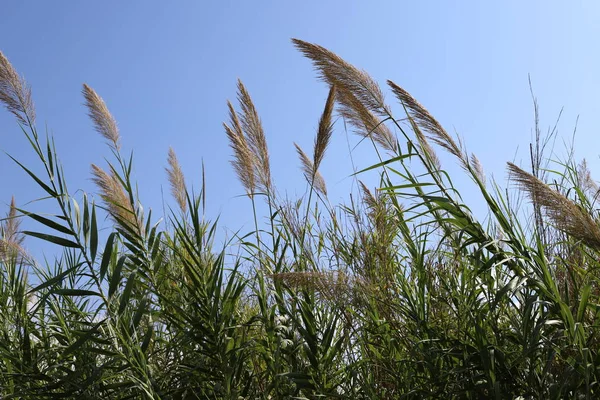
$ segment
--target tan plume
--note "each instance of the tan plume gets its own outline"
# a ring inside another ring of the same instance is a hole
[[[361,181],[359,181],[360,187],[361,187],[362,197],[365,204],[370,210],[374,210],[376,209],[378,204],[377,199],[372,193],[368,187]]]
[[[224,122],[223,126],[229,139],[229,143],[234,153],[234,157],[231,162],[237,175],[249,196],[254,194],[256,186],[255,169],[255,165],[257,161],[247,142],[236,112],[230,102],[227,102],[230,115],[230,126]]]
[[[169,166],[166,170],[171,188],[171,192],[182,212],[185,213],[187,209],[187,192],[184,175],[175,152],[172,148],[169,148],[168,161]]]
[[[312,60],[314,67],[318,70],[320,77],[332,86],[341,91],[351,93],[363,104],[371,111],[383,116],[387,116],[391,114],[388,107],[385,104],[383,93],[377,83],[364,71],[358,69],[344,60],[334,53],[321,46],[297,39],[292,39],[295,46],[308,58]]]
[[[366,138],[370,138],[384,149],[396,154],[398,149],[396,139],[388,127],[372,112],[368,109],[352,93],[346,92],[338,92],[337,99],[339,106],[339,113],[350,125],[354,126],[356,134]]]
[[[409,115],[422,130],[429,134],[429,137],[433,142],[442,147],[455,156],[460,160],[464,168],[468,169],[468,159],[453,138],[448,134],[437,120],[430,114],[428,110],[419,103],[411,94],[388,79],[388,84],[394,93],[406,109]]]
[[[332,86],[329,91],[324,110],[321,116],[319,123],[317,134],[315,139],[313,160],[314,168],[317,172],[323,159],[331,138],[333,131],[333,125],[332,116],[335,103],[336,92],[334,86]]]
[[[90,87],[84,83],[82,92],[85,99],[85,104],[88,109],[88,114],[94,123],[96,131],[104,137],[115,150],[120,150],[120,134],[115,120],[109,111],[103,99]]]
[[[484,170],[479,160],[476,156],[475,154],[471,154],[471,166],[477,178],[481,182],[484,186],[486,182],[486,178]]]
[[[8,111],[14,115],[20,123],[26,126],[32,126],[35,122],[35,111],[31,94],[31,90],[25,81],[16,71],[4,54],[0,51],[0,102],[4,104]]]
[[[16,258],[20,262],[33,263],[32,259],[23,247],[22,245],[25,238],[20,229],[21,220],[17,214],[17,209],[14,197],[12,197],[10,207],[5,220],[0,225],[0,260],[3,260]]]
[[[438,157],[436,153],[429,143],[426,136],[423,134],[421,129],[415,123],[413,118],[409,114],[409,120],[413,126],[413,129],[419,143],[420,148],[422,152],[436,170],[441,170],[441,164]]]
[[[263,128],[258,113],[248,92],[241,80],[238,80],[238,99],[242,110],[241,115],[241,125],[246,135],[249,147],[253,154],[255,159],[255,172],[262,190],[268,193],[271,191],[271,177],[268,148]]]
[[[597,221],[592,218],[590,214],[581,208],[575,203],[562,194],[555,190],[533,175],[523,170],[512,163],[508,163],[508,168],[512,178],[518,185],[523,190],[527,193],[534,204],[542,207],[549,218],[553,221],[557,228],[595,249],[600,250],[600,228]]]
[[[304,175],[309,184],[311,184],[317,191],[326,196],[327,192],[325,181],[319,171],[315,170],[313,162],[300,147],[298,144],[294,143],[296,149],[300,159]]]
[[[100,190],[100,194],[110,215],[118,225],[124,225],[125,228],[138,230],[137,227],[140,226],[136,219],[136,215],[129,198],[125,192],[118,178],[114,174],[108,174],[101,168],[92,163],[92,179]]]
[[[375,81],[364,71],[358,69],[345,61],[334,53],[320,46],[292,38],[294,44],[307,58],[311,59],[321,78],[336,89],[337,101],[340,106],[340,114],[357,129],[357,133],[364,137],[371,137],[385,149],[395,153],[397,149],[397,143],[393,135],[386,126],[382,124],[378,116],[388,118],[391,114],[389,108],[385,103],[383,93]]]

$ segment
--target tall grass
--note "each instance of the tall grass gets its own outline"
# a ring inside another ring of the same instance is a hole
[[[543,146],[532,147],[532,172],[513,164],[507,165],[513,184],[508,190],[486,180],[480,162],[415,99],[396,83],[388,81],[396,112],[385,102],[383,90],[370,76],[323,47],[298,40],[293,41],[330,88],[318,124],[312,156],[296,145],[309,191],[296,202],[280,197],[272,180],[266,136],[248,89],[238,81],[238,107],[228,102],[229,121],[223,124],[233,152],[232,164],[254,212],[255,229],[221,246],[215,243],[216,224],[204,217],[205,189],[196,194],[189,189],[175,152],[169,149],[166,172],[175,203],[164,224],[143,208],[132,179],[133,158],[123,153],[116,123],[102,97],[85,84],[82,91],[94,128],[105,138],[112,157],[106,167],[91,165],[98,196],[71,194],[53,139],[38,133],[30,88],[0,52],[0,100],[15,117],[39,164],[29,167],[12,158],[40,189],[40,196],[55,203],[55,215],[35,214],[12,203],[0,231],[0,396],[4,399],[291,399],[350,398],[363,399],[598,398],[600,370],[598,342],[600,227],[595,203],[600,190],[585,166],[570,159],[544,171]],[[325,180],[319,170],[331,138],[336,115],[342,118],[378,156],[364,171],[377,171],[379,187],[371,188],[356,178],[360,190],[345,204],[333,205],[328,201]],[[483,198],[489,215],[485,224],[476,219],[438,160],[436,150],[451,153]],[[38,238],[53,244],[59,257],[43,264],[25,253],[23,241]],[[533,218],[512,202],[516,190],[528,197]],[[108,235],[99,234],[98,219],[109,215],[112,228]],[[18,224],[27,217],[42,229],[23,232]],[[258,215],[257,202],[265,201],[268,215]]]

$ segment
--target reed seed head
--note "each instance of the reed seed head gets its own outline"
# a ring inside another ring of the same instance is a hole
[[[333,131],[333,125],[332,116],[335,103],[336,92],[334,86],[332,86],[329,91],[324,110],[320,119],[316,138],[315,139],[313,163],[314,164],[314,168],[317,172],[323,159],[331,138]]]
[[[177,158],[176,154],[172,148],[169,148],[168,161],[169,166],[166,170],[171,188],[171,192],[182,212],[185,213],[187,209],[187,192],[184,175]]]
[[[106,207],[114,221],[119,225],[126,224],[126,228],[130,229],[138,226],[134,210],[129,199],[117,177],[113,174],[109,174],[96,165],[92,164],[92,169],[93,181],[100,190],[101,197],[104,202]]]
[[[249,148],[253,154],[256,161],[254,164],[256,168],[255,171],[258,181],[265,193],[270,193],[272,185],[268,150],[265,134],[258,113],[249,93],[243,84],[241,80],[238,80],[238,98],[242,112],[241,113],[241,125],[246,135]]]
[[[90,87],[84,83],[82,92],[85,99],[85,104],[88,109],[88,113],[94,124],[96,131],[102,135],[109,143],[109,145],[118,151],[120,148],[120,134],[115,120],[108,109],[103,99]]]
[[[4,104],[8,111],[12,113],[22,125],[31,127],[35,122],[35,112],[30,89],[23,77],[20,77],[12,65],[3,53],[0,51],[0,102]]]
[[[554,223],[558,229],[583,242],[594,249],[600,250],[600,228],[597,221],[593,219],[591,215],[565,196],[557,191],[552,189],[545,183],[533,175],[523,170],[512,163],[508,163],[508,168],[512,178],[516,182],[519,187],[527,193],[534,204],[542,207],[547,215]]]
[[[325,181],[320,172],[315,169],[313,162],[306,154],[301,148],[298,144],[294,143],[296,149],[300,159],[303,172],[305,177],[309,184],[313,186],[316,191],[326,196],[327,192]]]
[[[340,114],[357,129],[356,133],[364,137],[370,137],[385,149],[393,153],[397,153],[397,142],[393,134],[380,120],[378,116],[387,117],[391,116],[391,111],[385,103],[383,94],[378,84],[364,71],[358,69],[345,61],[334,53],[320,46],[292,38],[294,44],[307,58],[311,59],[321,78],[336,89],[336,99],[340,107]]]
[[[468,170],[468,158],[455,141],[444,129],[438,121],[430,114],[428,110],[417,101],[412,95],[392,81],[388,80],[388,84],[401,103],[406,109],[408,114],[416,124],[419,127],[424,131],[429,134],[429,137],[433,142],[442,147],[455,156],[460,160],[464,168]]]

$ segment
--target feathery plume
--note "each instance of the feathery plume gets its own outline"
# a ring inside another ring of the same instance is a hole
[[[0,224],[0,260],[4,260],[17,257],[18,262],[26,262],[32,264],[33,262],[31,258],[22,246],[25,238],[24,237],[20,230],[21,221],[17,214],[17,210],[14,197],[12,197],[9,211],[6,218],[2,224]]]
[[[118,151],[120,148],[120,136],[116,122],[111,114],[102,98],[90,87],[84,83],[82,92],[85,99],[85,104],[88,109],[88,114],[94,123],[96,131],[104,137],[114,149]]]
[[[385,103],[383,94],[377,83],[364,71],[358,69],[345,61],[334,53],[318,45],[310,43],[297,39],[291,39],[295,46],[308,58],[312,60],[314,67],[318,70],[320,77],[330,85],[343,92],[351,93],[363,104],[371,111],[383,116],[389,116],[391,113]]]
[[[550,187],[542,181],[531,174],[523,170],[512,163],[508,163],[508,168],[511,176],[522,190],[526,191],[534,205],[542,206],[546,214],[554,223],[558,229],[583,242],[593,248],[600,250],[600,228],[597,221],[592,218],[589,213],[583,210],[574,202]]]
[[[254,194],[256,187],[255,166],[257,162],[255,155],[252,152],[247,142],[241,125],[232,104],[228,101],[229,114],[231,127],[225,123],[223,125],[230,142],[230,146],[234,152],[234,157],[231,163],[247,193],[249,197]]]
[[[396,154],[398,149],[396,139],[387,126],[372,112],[367,109],[352,93],[346,92],[337,92],[337,96],[339,107],[339,112],[346,121],[356,128],[355,133],[366,138],[371,138],[384,149]]]
[[[302,165],[302,169],[305,177],[309,184],[311,184],[317,191],[321,193],[325,196],[327,195],[326,185],[324,180],[322,176],[319,171],[315,170],[313,162],[300,147],[298,144],[294,143],[296,149],[300,159]]]
[[[171,191],[182,212],[185,214],[187,209],[186,192],[187,192],[183,172],[177,158],[176,154],[172,148],[169,148],[168,161],[169,166],[166,170],[171,187]]]
[[[247,137],[247,141],[256,161],[254,164],[256,168],[256,174],[259,183],[265,192],[271,192],[271,176],[268,151],[266,139],[262,125],[257,111],[247,90],[240,79],[238,82],[238,99],[242,110],[241,117],[241,125]]]
[[[431,163],[433,167],[437,170],[441,170],[441,164],[437,155],[424,134],[422,132],[416,124],[411,116],[408,116],[409,120],[413,126],[413,130],[417,138],[421,150],[426,157]]]
[[[365,204],[370,210],[375,210],[377,207],[377,203],[378,205],[377,199],[372,193],[368,187],[361,181],[359,181],[360,187],[361,187],[362,197]]]
[[[31,90],[24,79],[16,71],[12,65],[2,52],[0,52],[0,102],[4,104],[8,111],[12,113],[22,125],[31,127],[35,122],[35,111],[31,94]]]
[[[471,157],[471,165],[475,173],[475,174],[482,184],[485,185],[486,181],[486,178],[484,170],[478,158],[472,152]]]
[[[468,160],[459,146],[449,134],[445,131],[441,125],[415,98],[402,88],[388,79],[388,84],[394,93],[406,109],[409,115],[419,127],[429,134],[429,138],[435,143],[444,148],[459,159],[465,168],[468,169]]]
[[[24,236],[20,232],[20,228],[21,220],[18,218],[16,204],[14,195],[11,200],[10,208],[5,222],[3,228],[4,238],[18,245],[22,244],[24,240]]]
[[[352,125],[357,129],[356,133],[364,137],[370,137],[385,149],[393,153],[397,153],[397,143],[392,133],[380,120],[378,116],[389,117],[391,112],[385,103],[383,93],[375,81],[364,71],[358,69],[345,61],[334,53],[320,46],[292,38],[294,44],[307,58],[311,59],[321,78],[336,89],[336,99],[340,107],[340,114]]]
[[[93,182],[97,185],[100,190],[100,194],[113,220],[118,224],[126,223],[128,229],[135,228],[139,225],[136,220],[136,216],[130,201],[121,184],[118,179],[114,174],[110,175],[101,168],[93,164],[92,167]]]
[[[578,186],[583,189],[584,192],[586,192],[593,197],[593,201],[595,201],[600,191],[600,188],[595,180],[592,178],[591,173],[587,165],[587,162],[584,158],[577,169]]]
[[[332,116],[335,103],[336,92],[334,85],[330,89],[326,102],[325,107],[320,119],[314,146],[314,155],[313,159],[314,169],[318,171],[320,165],[324,157],[326,149],[330,141],[333,131],[333,127]]]

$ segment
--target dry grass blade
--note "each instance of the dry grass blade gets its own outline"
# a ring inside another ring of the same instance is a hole
[[[326,186],[325,181],[320,173],[316,170],[312,161],[300,147],[300,146],[294,143],[300,159],[302,167],[303,172],[306,179],[317,191],[326,196],[327,194]]]
[[[231,103],[228,101],[228,105],[230,116],[230,121],[231,127],[224,123],[223,125],[229,140],[230,146],[234,152],[234,158],[231,163],[247,193],[250,197],[255,191],[256,185],[255,168],[256,160],[255,156],[250,149],[245,137],[237,115]]]
[[[95,129],[113,146],[115,150],[119,150],[120,146],[120,136],[116,122],[111,114],[102,98],[90,87],[84,83],[82,92],[86,102],[85,104],[88,109],[88,114],[92,120],[95,126]]]
[[[137,223],[134,210],[128,197],[118,179],[114,176],[107,173],[101,168],[93,164],[92,165],[93,180],[100,190],[100,194],[108,210],[114,221],[118,224],[122,222],[129,224],[126,228],[130,229],[133,228],[137,230],[138,223]]]
[[[429,134],[430,139],[440,146],[444,148],[449,152],[460,159],[464,167],[468,169],[468,159],[453,138],[445,131],[441,125],[418,101],[402,88],[393,82],[388,80],[388,84],[394,93],[407,110],[409,115],[420,128]]]
[[[0,51],[0,102],[4,103],[9,112],[13,114],[21,124],[31,127],[35,122],[35,111],[32,99],[30,88],[25,81],[16,71],[4,54]]]
[[[187,209],[186,192],[187,192],[183,172],[177,158],[176,154],[171,147],[168,154],[168,162],[169,166],[166,170],[171,187],[171,191],[182,212],[185,213]]]
[[[568,198],[553,189],[530,173],[526,172],[512,163],[508,163],[508,168],[511,176],[521,189],[527,192],[533,203],[542,207],[549,218],[553,221],[557,228],[595,249],[600,250],[600,228],[597,222],[589,214]]]
[[[333,85],[330,89],[326,102],[325,107],[320,119],[317,134],[315,141],[313,162],[315,170],[318,170],[321,163],[324,157],[326,149],[330,141],[333,131],[333,126],[332,117],[335,101],[336,93],[335,88]]]
[[[241,117],[241,125],[246,135],[249,147],[257,161],[255,164],[256,168],[256,174],[258,178],[258,182],[262,185],[262,189],[266,192],[271,192],[271,174],[270,169],[269,156],[266,139],[262,125],[257,111],[247,90],[241,81],[242,80],[238,80],[238,99],[242,110]]]

